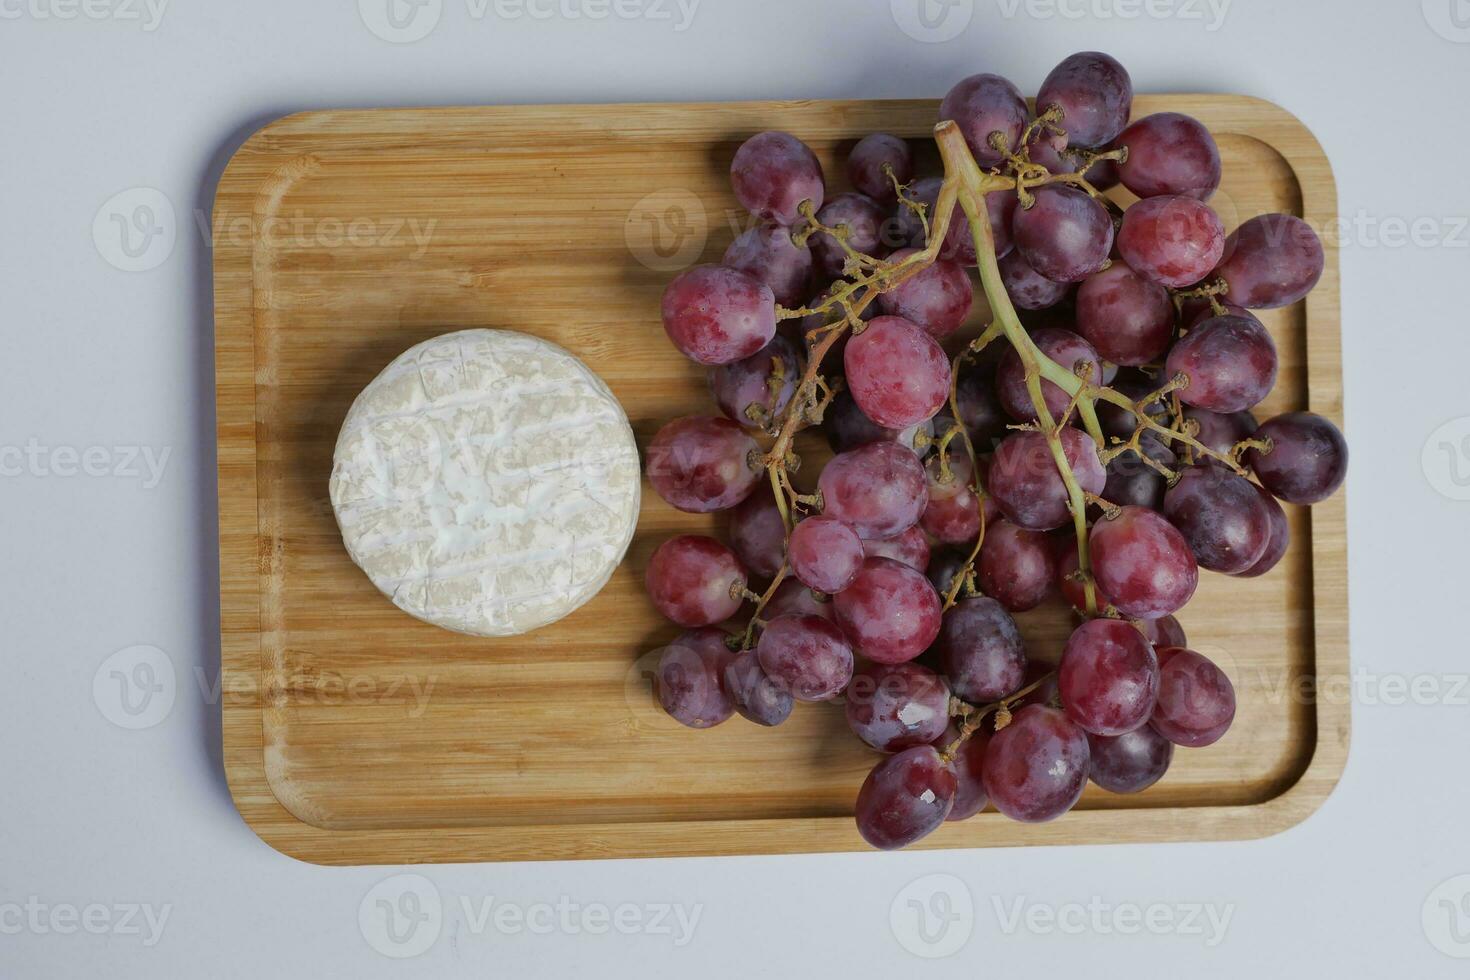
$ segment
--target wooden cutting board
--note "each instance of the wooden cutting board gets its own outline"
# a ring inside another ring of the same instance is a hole
[[[922,141],[936,120],[936,101],[464,108],[309,112],[274,122],[251,137],[227,166],[214,210],[224,749],[229,785],[245,821],[273,847],[309,862],[347,864],[805,852],[865,849],[850,818],[857,788],[877,757],[847,731],[840,706],[800,704],[789,723],[770,731],[736,718],[708,732],[687,731],[662,715],[651,694],[649,653],[676,634],[645,600],[641,581],[649,553],[671,533],[719,528],[720,518],[679,514],[646,488],[638,533],[623,565],[596,600],[562,622],[518,639],[462,637],[418,622],[389,604],[345,555],[326,495],[334,440],[352,397],[401,350],[441,332],[470,327],[513,328],[560,343],[601,374],[625,406],[642,446],[672,416],[714,412],[701,371],[673,351],[659,326],[659,295],[678,268],[718,258],[747,220],[728,190],[728,162],[744,137],[767,128],[797,133],[820,154],[834,192],[843,184],[841,156],[857,137],[883,130]],[[1166,779],[1140,796],[1116,796],[1090,786],[1077,811],[1044,826],[1015,824],[992,812],[936,831],[921,848],[1261,837],[1298,823],[1321,804],[1342,771],[1349,738],[1349,701],[1314,693],[1344,690],[1348,670],[1344,501],[1341,494],[1310,512],[1289,507],[1294,544],[1282,565],[1258,580],[1207,575],[1181,619],[1195,648],[1217,660],[1236,683],[1240,708],[1233,730],[1213,748],[1178,752]],[[1134,117],[1166,109],[1195,114],[1218,136],[1226,179],[1214,203],[1229,228],[1263,211],[1295,211],[1320,229],[1336,218],[1335,185],[1321,148],[1301,123],[1274,105],[1240,96],[1140,96]],[[1280,383],[1259,415],[1305,407],[1341,419],[1338,254],[1329,240],[1324,279],[1305,303],[1263,316],[1281,351]],[[1061,603],[1019,617],[1034,656],[1054,661],[1070,626]],[[981,303],[961,339],[985,322]],[[931,141],[919,157],[935,167]]]

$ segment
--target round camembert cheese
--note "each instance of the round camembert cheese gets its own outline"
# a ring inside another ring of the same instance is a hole
[[[412,616],[448,629],[480,636],[513,636],[557,621],[590,600],[604,586],[630,544],[639,508],[641,466],[625,412],[600,378],[564,349],[534,337],[510,331],[476,329],[442,335],[415,346],[396,358],[360,393],[346,416],[335,449],[329,494],[347,551],[380,591]]]

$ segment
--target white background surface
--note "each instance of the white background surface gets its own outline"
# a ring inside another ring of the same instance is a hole
[[[1201,2],[961,0],[953,16],[974,15],[954,40],[923,44],[900,31],[887,1],[702,0],[685,31],[674,20],[566,17],[471,17],[465,0],[445,0],[438,28],[418,43],[390,44],[369,31],[353,0],[173,1],[152,28],[141,0],[0,0],[0,77],[4,94],[0,165],[0,447],[138,447],[169,455],[161,478],[67,475],[36,467],[0,478],[0,732],[0,976],[760,976],[980,975],[1463,976],[1467,967],[1430,943],[1424,912],[1445,950],[1470,956],[1470,898],[1457,912],[1462,943],[1443,936],[1470,877],[1430,895],[1445,880],[1469,874],[1467,749],[1466,544],[1470,539],[1469,464],[1465,279],[1470,269],[1465,95],[1470,75],[1469,6],[1462,0],[1232,1],[1219,22]],[[1130,68],[1139,91],[1238,91],[1280,102],[1311,126],[1331,157],[1350,229],[1341,254],[1347,419],[1355,456],[1349,480],[1353,665],[1375,677],[1430,678],[1431,704],[1388,704],[1375,687],[1354,700],[1352,753],[1340,786],[1317,815],[1277,838],[1246,843],[735,859],[433,867],[421,870],[444,901],[443,933],[416,959],[387,959],[366,940],[357,917],[370,888],[403,869],[323,869],[283,858],[258,840],[233,811],[218,764],[217,708],[199,689],[218,678],[210,254],[195,217],[207,214],[222,161],[258,124],[295,109],[341,106],[826,97],[937,97],[965,73],[998,70],[1031,93],[1057,59],[1082,48],[1108,49]],[[688,943],[669,935],[479,930],[458,903],[554,904],[563,896],[579,905],[677,903],[700,916]],[[177,671],[177,701],[158,725],[132,732],[112,724],[93,700],[93,679],[108,656],[139,643],[164,650]],[[158,188],[176,209],[177,246],[150,271],[120,272],[93,242],[93,218],[111,196],[134,187]],[[1221,942],[1185,931],[1127,936],[1084,920],[1082,930],[1004,928],[1016,901],[1053,910],[1095,901],[1113,910],[1206,903],[1231,917]],[[905,894],[896,934],[889,913],[902,888],[934,872],[955,875],[973,899],[973,933],[952,959],[921,961]],[[156,943],[116,920],[112,907],[135,902],[169,914]],[[61,934],[47,915],[93,904],[96,933]],[[35,923],[14,917],[27,902],[46,908]],[[1417,245],[1393,235],[1419,220]]]

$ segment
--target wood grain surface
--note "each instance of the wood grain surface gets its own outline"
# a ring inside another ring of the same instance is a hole
[[[728,163],[741,139],[765,128],[795,132],[820,154],[833,190],[844,187],[842,153],[869,131],[925,139],[937,115],[934,100],[321,111],[287,117],[255,133],[232,159],[219,185],[214,212],[224,745],[228,784],[247,823],[273,847],[309,862],[347,864],[805,852],[865,849],[850,818],[857,787],[877,757],[849,734],[837,705],[800,705],[789,723],[768,731],[738,718],[699,733],[664,718],[650,692],[649,659],[675,634],[644,598],[641,576],[652,549],[671,533],[719,528],[719,519],[677,513],[646,487],[640,525],[626,560],[597,599],[563,621],[523,637],[485,641],[423,625],[392,606],[345,555],[326,496],[333,442],[352,397],[399,352],[437,333],[469,327],[513,328],[560,343],[600,373],[626,408],[642,446],[668,418],[714,411],[701,371],[673,351],[659,326],[658,297],[679,267],[717,259],[748,221],[728,191]],[[1181,619],[1195,648],[1220,662],[1239,692],[1235,727],[1213,748],[1179,751],[1166,779],[1140,796],[1114,796],[1090,786],[1077,811],[1045,826],[1015,824],[992,812],[943,828],[916,846],[931,848],[1245,838],[1275,833],[1306,818],[1329,793],[1345,764],[1350,708],[1340,693],[1347,678],[1345,512],[1342,494],[1310,511],[1288,507],[1294,542],[1285,561],[1264,578],[1237,580],[1207,573]],[[1274,105],[1241,96],[1140,96],[1134,117],[1167,109],[1195,114],[1218,136],[1226,179],[1214,203],[1229,228],[1260,212],[1291,210],[1320,228],[1336,218],[1335,184],[1319,145],[1301,123]],[[1282,354],[1279,386],[1258,415],[1306,407],[1341,420],[1338,256],[1329,241],[1325,277],[1305,303],[1264,315]],[[1034,657],[1055,660],[1070,624],[1059,603],[1019,617]],[[959,341],[985,322],[980,304]],[[919,159],[937,167],[931,143]]]

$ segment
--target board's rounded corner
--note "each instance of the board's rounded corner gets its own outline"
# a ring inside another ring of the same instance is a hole
[[[211,208],[213,221],[219,221],[220,200],[223,191],[241,179],[250,182],[248,178],[243,178],[240,172],[250,158],[264,155],[269,152],[266,145],[277,131],[291,128],[304,118],[316,114],[319,110],[307,110],[293,111],[270,117],[257,125],[231,150],[220,171]]]
[[[1351,730],[1350,715],[1345,713],[1336,723],[1335,744],[1324,744],[1320,736],[1306,765],[1293,782],[1275,796],[1253,807],[1261,817],[1261,823],[1251,832],[1240,836],[1244,840],[1264,840],[1279,836],[1299,826],[1320,811],[1341,784],[1351,746]]]

